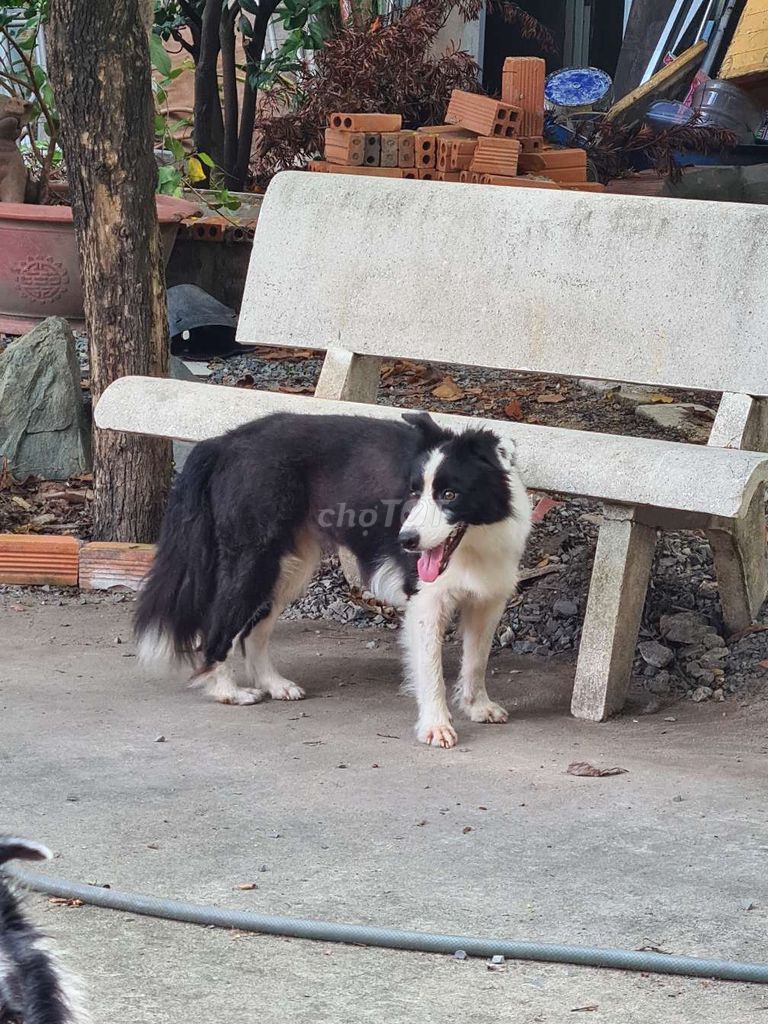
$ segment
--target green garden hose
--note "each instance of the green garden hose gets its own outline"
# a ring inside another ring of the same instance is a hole
[[[451,955],[462,950],[467,956],[517,959],[758,983],[768,983],[768,964],[699,958],[652,952],[452,935],[266,915],[128,893],[5,868],[5,874],[30,889],[60,898],[77,899],[94,906],[187,923],[290,937]]]

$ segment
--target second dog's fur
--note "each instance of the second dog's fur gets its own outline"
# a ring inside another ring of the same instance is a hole
[[[0,1024],[85,1024],[86,1019],[70,981],[61,969],[42,936],[24,917],[19,901],[9,882],[0,875]],[[40,844],[14,837],[0,836],[0,865],[14,859],[42,860],[50,858],[50,852]]]

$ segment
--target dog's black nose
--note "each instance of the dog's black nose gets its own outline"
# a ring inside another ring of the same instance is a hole
[[[399,534],[399,541],[402,547],[407,551],[418,551],[420,537],[417,531],[406,531]]]

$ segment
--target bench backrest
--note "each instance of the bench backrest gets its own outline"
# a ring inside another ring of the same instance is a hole
[[[294,172],[285,172],[272,181],[259,217],[237,336],[242,343],[345,349],[358,353],[768,396],[768,208],[762,206]]]

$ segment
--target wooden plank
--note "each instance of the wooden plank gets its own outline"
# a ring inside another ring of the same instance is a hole
[[[654,49],[672,11],[675,0],[633,0],[620,52],[614,79],[614,95],[618,99],[626,95],[638,86]]]
[[[689,48],[669,64],[663,67],[645,83],[633,90],[611,108],[606,115],[606,120],[629,125],[642,119],[651,103],[660,99],[675,98],[689,81],[700,64],[707,49],[707,42],[701,41]]]

